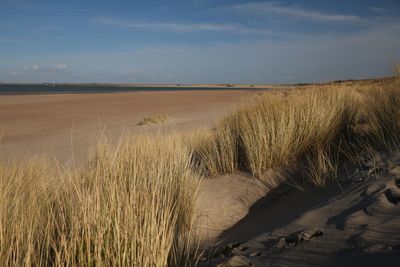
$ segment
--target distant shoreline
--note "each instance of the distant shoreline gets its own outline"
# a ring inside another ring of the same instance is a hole
[[[269,84],[233,84],[229,83],[213,84],[186,84],[182,83],[172,84],[160,84],[154,83],[156,84],[136,83],[51,83],[47,82],[43,83],[22,83],[4,82],[0,82],[0,86],[35,86],[58,87],[62,86],[69,87],[77,87],[75,86],[89,87],[93,86],[100,87],[127,87],[134,88],[132,87],[147,88],[149,87],[152,88],[156,87],[161,88],[209,88],[251,88],[270,87],[275,85]]]
[[[141,86],[137,85],[133,86],[126,85],[104,84],[100,85],[88,84],[57,84],[53,85],[41,84],[0,84],[0,95],[8,95],[53,94],[67,94],[71,93],[73,94],[96,93],[111,93],[134,92],[150,92],[173,91],[239,91],[244,90],[253,91],[270,90],[272,87],[260,86],[256,87],[244,86],[240,87],[234,86],[185,86],[167,86],[165,85],[161,86],[153,85]]]
[[[134,92],[150,92],[173,91],[206,91],[227,90],[238,91],[242,90],[255,91],[260,91],[276,89],[285,89],[313,85],[344,84],[357,82],[376,83],[382,83],[391,82],[395,77],[382,77],[380,78],[354,79],[309,83],[279,84],[231,84],[227,83],[219,84],[149,84],[123,83],[10,83],[0,82],[0,95],[15,95],[38,94],[66,94],[70,93],[74,94],[93,93],[111,93]]]
[[[69,87],[77,87],[75,86],[89,87],[93,86],[100,87],[125,87],[154,88],[156,87],[161,88],[231,88],[264,88],[303,85],[323,84],[336,83],[358,82],[362,81],[366,82],[371,81],[379,81],[377,80],[385,81],[394,79],[394,76],[385,76],[381,77],[366,78],[354,79],[330,80],[319,82],[311,82],[289,83],[282,83],[274,84],[270,83],[260,84],[250,84],[222,83],[201,84],[181,83],[173,83],[169,84],[159,83],[100,83],[94,82],[82,83],[78,83],[70,82],[72,83],[52,82],[12,82],[0,81],[0,87],[5,86],[35,86],[58,87],[62,86]]]

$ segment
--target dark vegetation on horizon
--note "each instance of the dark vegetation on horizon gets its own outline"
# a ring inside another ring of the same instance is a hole
[[[293,86],[312,85],[322,85],[344,83],[353,82],[357,83],[364,82],[369,83],[392,82],[396,77],[389,76],[387,77],[356,79],[335,80],[324,82],[318,82],[300,83],[288,84],[284,83],[276,84],[246,84],[224,83],[212,84],[203,83],[205,84],[182,83],[173,84],[155,83],[135,83],[131,82],[111,83],[89,82],[85,83],[73,82],[69,83],[53,82],[4,82],[0,81],[0,88],[4,86],[46,86],[50,87],[59,86],[98,86],[103,87],[101,86],[132,87],[144,87],[183,87],[202,86],[200,85],[208,86],[223,87],[246,86],[243,88],[251,88],[257,86],[274,86],[272,87],[286,86],[295,85]]]

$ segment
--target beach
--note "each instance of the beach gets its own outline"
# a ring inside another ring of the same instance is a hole
[[[250,90],[207,90],[203,91],[166,91],[109,93],[73,94],[2,95],[0,98],[1,152],[1,161],[25,160],[40,155],[45,155],[65,163],[73,159],[78,162],[86,158],[89,147],[95,143],[96,139],[103,131],[108,135],[118,138],[122,133],[167,131],[178,132],[204,127],[209,127],[225,114],[230,108],[257,93]],[[137,125],[139,121],[146,116],[169,115],[168,121],[161,124]]]

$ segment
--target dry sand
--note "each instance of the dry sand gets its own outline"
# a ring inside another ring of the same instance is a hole
[[[119,137],[123,131],[129,132],[152,131],[182,131],[202,127],[208,127],[221,117],[231,106],[255,94],[254,90],[208,91],[185,91],[151,92],[72,94],[15,95],[0,95],[0,131],[2,135],[0,150],[1,161],[28,159],[36,155],[45,153],[50,157],[55,157],[64,163],[69,162],[73,158],[78,162],[82,162],[90,145],[100,133],[102,129],[106,126],[106,133],[115,137]],[[166,124],[139,126],[136,124],[144,117],[162,114],[170,114],[171,118]]]
[[[251,206],[258,200],[266,195],[269,189],[258,180],[249,176],[238,174],[231,174],[218,177],[206,178],[203,183],[197,200],[196,207],[198,214],[199,235],[201,239],[203,248],[217,241],[224,230],[228,229],[247,215]]]
[[[220,233],[218,239],[221,243],[211,250],[211,260],[202,262],[204,266],[281,266],[399,266],[400,258],[400,155],[383,159],[382,167],[377,168],[375,164],[371,164],[349,175],[346,171],[339,176],[338,182],[322,189],[311,188],[302,192],[284,184],[260,198],[250,206],[246,206],[250,202],[242,202],[236,210],[230,208],[231,216],[242,215],[244,210],[248,211],[244,216],[230,227]],[[216,203],[209,199],[207,203],[212,203],[208,210],[216,209],[221,201],[220,197],[215,197]],[[218,209],[222,211],[212,219],[223,220],[221,216],[229,220],[224,214],[225,206]],[[246,195],[249,190],[242,187],[242,191],[235,191],[236,197]]]

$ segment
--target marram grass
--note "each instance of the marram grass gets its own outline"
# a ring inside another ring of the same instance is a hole
[[[323,186],[334,177],[339,163],[349,157],[356,157],[355,152],[367,146],[373,147],[377,149],[383,147],[389,149],[399,143],[400,131],[400,77],[389,83],[372,83],[361,86],[353,85],[337,85],[311,86],[300,89],[294,89],[288,93],[269,92],[258,98],[256,103],[247,103],[243,106],[234,110],[216,126],[213,131],[207,131],[202,135],[197,133],[198,138],[194,138],[194,166],[202,170],[205,175],[215,176],[236,171],[247,172],[258,178],[266,184],[273,187],[282,182],[272,179],[270,174],[272,169],[296,168],[304,174],[308,181],[317,186]]]
[[[194,202],[200,178],[190,168],[190,153],[183,145],[179,137],[151,137],[141,136],[133,138],[123,138],[116,148],[111,146],[104,139],[99,143],[97,151],[90,163],[84,170],[69,171],[53,171],[45,163],[37,162],[24,167],[3,167],[0,171],[0,262],[1,266],[166,266],[188,266],[194,264],[187,254],[194,255],[190,249],[196,245],[191,237],[194,215]],[[184,263],[180,259],[188,259]]]

